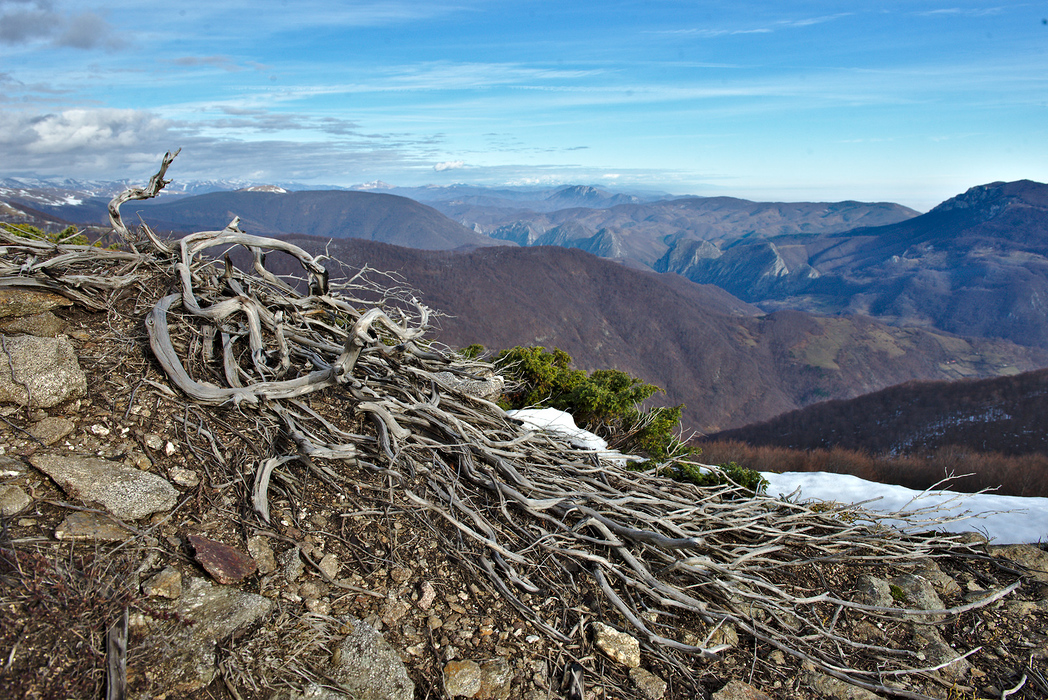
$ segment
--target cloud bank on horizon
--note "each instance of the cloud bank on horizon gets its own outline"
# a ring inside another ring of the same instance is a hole
[[[1016,179],[1048,180],[1048,2],[991,4],[974,1],[889,1],[866,9],[808,0],[789,3],[751,2],[694,5],[665,2],[508,3],[485,0],[334,3],[314,0],[258,4],[244,0],[188,1],[168,5],[60,0],[0,0],[0,176],[67,176],[94,180],[148,177],[166,149],[184,148],[171,176],[342,185],[379,180],[401,185],[613,182],[619,189],[652,188],[682,194],[728,194],[755,199],[889,200],[925,209],[977,183]]]

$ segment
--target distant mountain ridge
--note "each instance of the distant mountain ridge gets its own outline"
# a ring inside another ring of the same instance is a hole
[[[636,270],[574,249],[499,247],[460,252],[411,250],[359,239],[332,240],[293,235],[287,239],[309,250],[326,252],[353,267],[361,265],[398,272],[428,305],[448,315],[439,319],[435,337],[456,348],[478,342],[496,350],[520,344],[563,348],[585,369],[610,367],[627,371],[667,390],[661,401],[686,404],[685,424],[707,432],[749,423],[827,398],[846,398],[917,378],[949,378],[1031,369],[1048,364],[1048,353],[994,340],[969,340],[930,331],[893,328],[866,317],[828,318],[787,310],[767,316],[716,287],[696,285],[678,276]]]
[[[1048,452],[1048,370],[1043,369],[1004,377],[943,382],[926,381],[905,383],[848,400],[820,403],[761,422],[709,436],[713,440],[738,440],[753,445],[769,445],[799,449],[840,448],[865,451],[875,454],[920,454],[951,446],[1016,455]]]

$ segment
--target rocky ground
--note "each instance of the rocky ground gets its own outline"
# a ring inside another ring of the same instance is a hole
[[[273,478],[266,524],[252,501],[253,470],[276,438],[247,411],[235,407],[201,408],[174,390],[152,356],[141,319],[164,289],[133,288],[115,294],[108,309],[92,311],[58,296],[0,287],[0,451],[0,697],[104,698],[108,663],[119,659],[120,635],[107,634],[127,616],[126,675],[129,697],[293,700],[303,698],[659,698],[866,698],[880,695],[846,683],[730,623],[707,629],[691,618],[648,620],[697,645],[727,645],[717,658],[695,660],[686,679],[655,648],[638,640],[621,618],[604,615],[592,585],[523,595],[532,609],[554,611],[566,599],[576,617],[570,643],[558,642],[521,616],[466,556],[461,531],[418,508],[386,474],[340,463],[335,479],[293,463]],[[886,648],[909,654],[918,673],[867,677],[904,698],[1048,698],[1048,553],[1034,546],[991,547],[972,535],[967,555],[901,562],[868,560],[862,566],[817,560],[786,573],[785,580],[876,608],[946,612],[883,617],[826,606],[824,625],[855,658]],[[315,409],[334,417],[346,408],[330,397],[316,399]]]

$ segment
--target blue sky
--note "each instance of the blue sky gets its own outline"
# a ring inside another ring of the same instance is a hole
[[[680,194],[726,194],[759,200],[888,200],[924,210],[978,183],[1025,178],[1048,182],[1048,0],[1014,3],[928,1],[867,3],[797,2],[551,2],[463,0],[459,2],[183,1],[172,3],[0,0],[0,175],[142,180],[154,170],[165,149],[184,148],[169,174],[178,179],[223,179],[344,185],[380,180],[397,185],[471,183],[487,185],[585,183],[618,189],[649,188]]]

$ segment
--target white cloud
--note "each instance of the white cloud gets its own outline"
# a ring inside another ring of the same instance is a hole
[[[456,161],[447,161],[438,163],[432,167],[433,169],[438,172],[461,169],[466,168],[464,161],[458,160]]]

